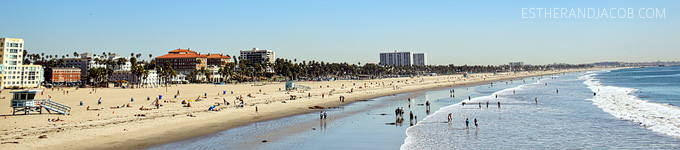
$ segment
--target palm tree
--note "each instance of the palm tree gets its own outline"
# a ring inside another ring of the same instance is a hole
[[[163,77],[164,77],[165,81],[166,93],[168,89],[168,81],[172,78],[177,75],[177,73],[172,67],[170,63],[171,62],[164,62],[166,63],[162,66],[163,67],[158,69],[160,69],[159,74],[160,75]]]

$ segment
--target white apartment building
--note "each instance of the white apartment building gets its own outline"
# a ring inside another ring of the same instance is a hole
[[[395,50],[394,52],[386,52],[380,53],[380,65],[387,66],[394,65],[398,66],[409,65],[426,65],[426,53],[400,52]]]
[[[44,80],[42,66],[38,65],[23,65],[24,41],[23,39],[15,38],[0,38],[0,74],[2,74],[1,83],[2,81],[0,88],[21,87],[39,87],[40,83]]]
[[[427,57],[425,53],[414,53],[412,54],[413,58],[413,65],[418,65],[423,66],[427,65]]]
[[[214,83],[223,82],[223,78],[221,74],[219,72],[220,67],[216,66],[210,66],[205,69],[209,72],[210,76],[210,80],[209,78],[208,80],[204,73],[198,73],[195,77],[196,80],[200,80],[209,82]]]
[[[241,50],[239,59],[242,60],[250,60],[254,63],[266,63],[267,61],[272,64],[275,62],[275,53],[271,50],[261,50],[257,48],[253,48],[252,50]]]

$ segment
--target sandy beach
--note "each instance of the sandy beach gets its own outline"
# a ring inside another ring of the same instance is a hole
[[[10,90],[2,90],[0,97],[6,97],[0,100],[6,106],[0,107],[0,143],[0,149],[93,149],[140,149],[155,145],[199,136],[221,131],[255,122],[315,111],[312,107],[333,107],[371,98],[413,91],[444,87],[468,85],[501,80],[579,71],[584,71],[584,69],[572,70],[509,73],[491,73],[471,74],[466,78],[461,75],[433,76],[406,78],[393,78],[373,80],[349,80],[296,82],[297,85],[310,86],[310,91],[283,91],[285,82],[271,82],[255,85],[251,83],[222,85],[202,84],[173,85],[167,88],[140,88],[132,89],[110,88],[98,89],[86,88],[40,89],[45,92],[38,95],[35,99],[46,99],[51,96],[51,100],[73,107],[70,115],[50,114],[33,112],[29,115],[12,115],[10,104],[11,97]],[[238,96],[244,96],[245,107],[238,107],[234,104]],[[158,109],[152,104],[161,94],[163,97],[158,101],[163,105]],[[209,107],[214,105],[220,111],[208,111]],[[339,102],[339,96],[345,96],[346,102]],[[190,103],[192,107],[184,107],[183,100]],[[63,121],[51,122],[47,120],[58,118]],[[102,105],[96,104],[101,96]],[[299,98],[290,100],[292,94]],[[118,106],[127,106],[129,103],[130,107],[114,108]],[[141,107],[150,109],[140,111]],[[230,105],[224,104],[225,99]],[[135,116],[141,113],[145,116]],[[82,100],[83,106],[78,105]],[[175,98],[178,90],[180,94]],[[91,110],[87,110],[88,105]]]

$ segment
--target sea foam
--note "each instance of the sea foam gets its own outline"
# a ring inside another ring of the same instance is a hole
[[[597,94],[593,98],[587,100],[592,100],[594,105],[595,105],[604,111],[618,118],[636,123],[652,131],[676,137],[680,137],[680,107],[675,106],[668,104],[656,103],[641,99],[633,94],[637,89],[604,85],[595,77],[596,73],[592,73],[581,77],[586,80],[584,82],[588,87],[592,91]]]

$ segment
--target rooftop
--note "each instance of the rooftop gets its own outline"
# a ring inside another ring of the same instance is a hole
[[[184,54],[168,53],[170,54],[163,55],[155,58],[157,59],[161,59],[176,58],[194,58],[203,57],[203,58],[207,57],[206,55],[202,55],[194,53]]]
[[[223,58],[230,59],[231,57],[220,54],[206,54],[208,55],[203,55],[201,56],[206,56],[208,58]]]

